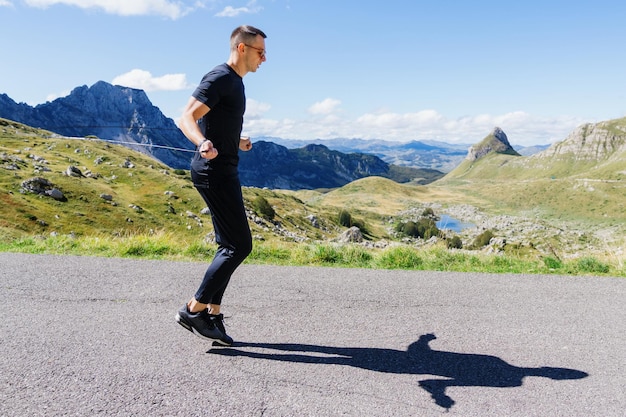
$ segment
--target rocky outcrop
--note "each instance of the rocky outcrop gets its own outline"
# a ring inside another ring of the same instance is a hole
[[[506,135],[503,130],[496,126],[493,131],[479,143],[470,147],[467,154],[466,159],[470,161],[475,161],[493,152],[503,154],[521,156],[518,152],[514,150],[510,144]]]
[[[172,119],[165,117],[157,107],[153,106],[144,91],[115,85],[100,81],[89,87],[85,86],[77,87],[67,96],[33,107],[23,103],[16,103],[5,94],[0,95],[0,117],[16,121],[34,127],[45,129],[64,136],[79,137],[95,136],[100,139],[119,142],[133,149],[149,155],[173,168],[189,169],[191,153],[175,149],[193,150],[193,146],[178,128]]]
[[[337,240],[341,243],[359,243],[363,241],[363,236],[360,229],[356,226],[352,226],[341,234]]]
[[[611,157],[619,152],[626,152],[626,117],[624,118],[602,122],[595,124],[585,124],[580,126],[567,136],[563,141],[556,143],[546,150],[535,155],[536,158],[548,158],[556,160],[571,159],[582,161],[601,161]]]
[[[48,180],[44,178],[40,177],[35,177],[22,182],[22,192],[26,192],[50,197],[56,200],[61,201],[67,201],[67,200],[63,193],[52,183]]]

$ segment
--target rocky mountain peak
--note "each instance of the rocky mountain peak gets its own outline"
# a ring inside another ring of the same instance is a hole
[[[152,105],[144,91],[110,84],[100,81],[90,87],[82,86],[75,88],[68,96],[34,107],[16,103],[6,95],[0,95],[0,117],[51,131],[61,135],[80,138],[90,136],[120,144],[149,155],[174,168],[189,169],[193,146],[171,119],[165,117],[158,108]],[[312,145],[304,148],[291,150],[277,144],[255,140],[253,148],[248,152],[242,152],[240,162],[240,179],[244,185],[263,187],[293,189],[307,189],[339,187],[356,179],[374,175],[405,181],[432,181],[443,176],[440,172],[433,170],[422,170],[413,168],[393,169],[379,157],[360,153],[343,154],[338,151],[332,151],[324,145]]]
[[[477,160],[493,152],[502,154],[506,154],[519,156],[521,155],[512,148],[505,133],[501,128],[495,126],[494,130],[479,143],[470,147],[466,159],[472,161]]]
[[[0,116],[35,127],[45,129],[65,136],[76,137],[96,136],[100,139],[120,143],[151,156],[174,168],[188,168],[191,155],[184,150],[193,150],[193,145],[184,136],[172,119],[165,117],[159,109],[152,104],[143,90],[113,85],[103,81],[98,81],[90,87],[85,85],[74,88],[69,95],[34,107],[16,103],[7,96],[0,98]]]
[[[620,152],[626,152],[626,117],[607,121],[594,124],[590,123],[584,124],[577,128],[562,141],[554,144],[546,150],[535,155],[536,158],[572,159],[580,161],[599,161],[604,160]]]

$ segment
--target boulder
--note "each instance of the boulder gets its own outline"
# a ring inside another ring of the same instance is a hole
[[[359,243],[363,241],[363,236],[359,228],[354,226],[348,229],[341,234],[338,239],[340,243]]]

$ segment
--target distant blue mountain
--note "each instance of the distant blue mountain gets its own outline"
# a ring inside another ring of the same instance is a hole
[[[260,139],[274,142],[290,148],[296,148],[312,144],[322,144],[331,149],[346,153],[361,152],[372,154],[377,156],[387,163],[399,166],[430,169],[448,172],[458,165],[467,154],[468,148],[472,145],[466,144],[450,144],[434,141],[422,141],[400,142],[380,140],[369,140],[353,138],[343,138],[323,140],[293,140],[271,137],[264,137]]]
[[[103,140],[120,143],[135,150],[148,154],[173,168],[189,169],[193,147],[173,121],[163,115],[161,111],[151,103],[144,91],[110,84],[100,81],[89,87],[85,86],[77,87],[66,97],[32,107],[23,103],[17,103],[5,94],[0,94],[0,117],[57,133],[64,136],[80,137],[95,136]],[[435,169],[425,169],[407,164],[401,167],[388,163],[372,152],[373,144],[363,140],[353,142],[348,154],[336,149],[332,150],[325,146],[316,146],[306,143],[296,149],[290,149],[277,143],[254,138],[255,145],[250,152],[241,154],[240,170],[242,184],[262,187],[296,189],[329,188],[341,186],[360,178],[374,175],[386,177],[398,182],[428,183],[442,177],[443,173]],[[364,149],[359,149],[357,143]]]
[[[514,145],[513,147],[520,155],[525,156],[530,156],[543,151],[549,148],[551,146],[549,145],[537,145],[525,147],[523,146],[516,146]]]

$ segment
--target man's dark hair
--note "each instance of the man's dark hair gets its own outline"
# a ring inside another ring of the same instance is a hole
[[[243,25],[238,27],[233,31],[231,35],[230,42],[231,50],[236,49],[239,44],[242,43],[247,44],[252,42],[259,35],[264,38],[268,38],[265,33],[259,29],[249,25]]]

